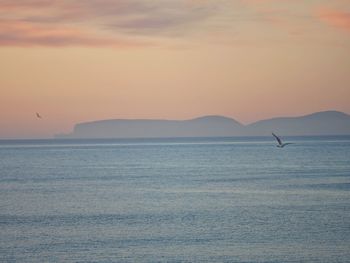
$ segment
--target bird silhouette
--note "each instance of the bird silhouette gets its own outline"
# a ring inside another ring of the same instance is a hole
[[[276,145],[277,147],[282,148],[286,146],[286,145],[293,144],[291,143],[283,143],[281,139],[275,134],[272,132],[273,137],[274,136],[278,143],[278,145]]]

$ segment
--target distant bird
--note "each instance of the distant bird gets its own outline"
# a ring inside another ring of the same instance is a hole
[[[273,133],[271,134],[274,136],[278,143],[278,145],[276,145],[277,147],[282,148],[287,145],[288,145],[293,143],[282,143],[281,139],[275,134]]]
[[[36,113],[36,117],[42,119],[41,115],[37,112]]]

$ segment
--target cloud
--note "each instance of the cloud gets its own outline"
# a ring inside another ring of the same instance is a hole
[[[290,37],[303,38],[307,35],[312,35],[315,17],[313,13],[316,3],[311,1],[307,2],[300,0],[157,0],[0,0],[0,46],[91,46],[100,47],[107,46],[120,47],[169,44],[174,45],[188,43],[196,38],[200,41],[204,39],[210,41],[214,38],[233,39],[248,37],[263,38],[267,35],[274,39]],[[330,25],[350,31],[349,13],[342,12],[338,5],[337,10],[320,8],[316,13],[317,20],[321,20]]]
[[[350,12],[346,12],[333,9],[325,8],[319,8],[316,12],[316,16],[322,21],[334,27],[342,29],[348,31],[346,32],[350,32]]]
[[[96,47],[102,46],[119,47],[119,48],[143,45],[150,45],[150,43],[114,38],[102,37],[88,33],[76,28],[59,26],[59,27],[49,25],[40,25],[19,21],[0,21],[0,46],[20,46],[24,47],[31,46],[71,46],[80,45]]]
[[[214,15],[217,11],[221,1],[189,0],[163,0],[159,1],[153,0],[67,0],[56,1],[48,0],[0,0],[0,45],[25,46],[33,45],[54,46],[78,45],[99,46],[118,46],[139,45],[146,42],[145,37],[177,35],[184,35],[193,27],[198,26]]]

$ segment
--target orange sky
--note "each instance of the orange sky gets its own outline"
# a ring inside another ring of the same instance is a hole
[[[209,114],[217,114],[232,117],[243,123],[248,123],[264,118],[301,115],[323,110],[337,110],[350,113],[350,1],[346,0],[173,0],[74,0],[0,0],[0,138],[49,138],[55,134],[69,132],[77,122],[114,118],[153,118],[186,119]],[[40,112],[44,119],[37,119],[34,112]]]

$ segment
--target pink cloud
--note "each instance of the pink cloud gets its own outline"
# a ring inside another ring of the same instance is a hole
[[[346,12],[333,9],[325,8],[321,8],[316,11],[316,16],[322,21],[334,27],[336,27],[347,31],[350,32],[350,12]]]
[[[24,47],[29,46],[69,46],[82,45],[96,47],[101,46],[120,47],[126,47],[142,45],[148,44],[144,42],[130,41],[123,39],[100,37],[90,32],[86,32],[80,29],[65,26],[45,25],[13,20],[14,21],[0,21],[0,46],[20,46]]]
[[[205,21],[217,12],[218,3],[211,1],[196,1],[189,4],[188,0],[168,1],[128,0],[61,0],[57,1],[47,0],[0,0],[0,45],[24,46],[35,45],[58,46],[78,45],[101,46],[122,46],[145,45],[144,41],[133,41],[129,39],[149,39],[158,36],[162,37],[175,35],[180,36],[191,31],[192,27],[200,26],[200,22]]]

